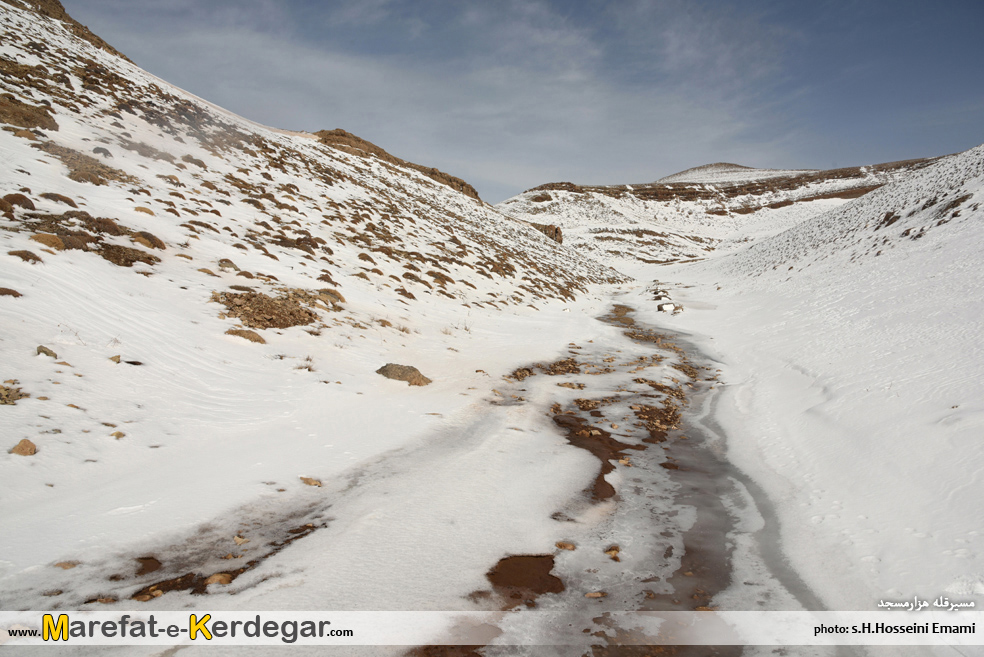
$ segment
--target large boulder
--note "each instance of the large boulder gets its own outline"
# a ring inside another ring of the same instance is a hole
[[[422,375],[416,367],[396,364],[388,363],[376,371],[376,373],[390,379],[405,381],[412,386],[424,386],[433,382],[430,379]]]

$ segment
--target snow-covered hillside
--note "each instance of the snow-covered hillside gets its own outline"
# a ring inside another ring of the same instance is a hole
[[[14,2],[0,2],[0,198],[0,349],[3,527],[0,537],[0,594],[7,608],[76,607],[92,600],[127,600],[156,579],[231,569],[225,555],[254,567],[266,544],[291,538],[289,530],[337,521],[321,553],[339,555],[329,576],[293,591],[299,606],[379,607],[387,599],[400,608],[444,608],[485,584],[486,571],[509,552],[542,551],[559,530],[542,521],[594,476],[592,458],[558,443],[556,430],[513,431],[533,419],[507,418],[492,404],[503,373],[564,351],[571,339],[589,337],[606,306],[597,295],[597,284],[629,280],[466,194],[451,176],[402,162],[347,134],[295,135],[253,124],[167,84],[80,34],[81,28]],[[411,514],[387,487],[357,486],[361,501],[341,512],[338,501],[373,466],[416,500],[437,499]],[[462,550],[455,540],[439,551],[427,537],[446,534],[448,521],[469,516],[480,520],[463,534],[482,549]],[[413,388],[375,373],[388,362],[417,367],[433,384]],[[530,503],[528,487],[502,496],[506,482],[524,481],[524,468],[558,473],[535,486],[543,496]],[[393,526],[360,515],[401,513],[415,524],[396,542]],[[134,580],[132,559],[152,555],[165,565]],[[457,576],[448,579],[420,566],[428,550]],[[420,576],[400,581],[403,598],[393,595],[390,575],[412,571]],[[354,541],[378,545],[362,559],[347,554]],[[401,465],[380,466],[383,455],[397,452]],[[491,455],[481,445],[512,445]],[[459,486],[472,489],[472,496],[458,499]]]
[[[569,183],[553,183],[539,186],[498,204],[497,209],[522,221],[559,226],[566,242],[601,262],[608,262],[627,271],[635,271],[638,263],[659,264],[704,259],[717,249],[728,250],[751,239],[774,234],[928,165],[932,160],[911,161],[824,171],[759,170],[731,165],[709,165],[692,169],[648,185],[580,186]]]

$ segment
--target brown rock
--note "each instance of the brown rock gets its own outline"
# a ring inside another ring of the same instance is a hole
[[[430,379],[421,374],[417,368],[410,366],[388,363],[376,371],[376,373],[393,380],[405,381],[411,386],[424,386],[433,382]]]
[[[573,543],[567,542],[557,542],[555,545],[558,549],[570,551],[575,551],[576,547]]]
[[[23,456],[31,456],[37,453],[37,447],[33,442],[25,438],[20,441],[15,447],[10,450],[10,453]]]
[[[36,355],[45,355],[50,357],[54,359],[58,358],[57,354],[52,350],[42,345],[39,345],[36,350]]]
[[[228,573],[217,573],[208,577],[205,581],[205,585],[215,584],[226,585],[231,583],[233,579],[232,575]]]
[[[300,479],[304,484],[311,486],[321,487],[322,483],[320,480],[313,478],[301,476]]]

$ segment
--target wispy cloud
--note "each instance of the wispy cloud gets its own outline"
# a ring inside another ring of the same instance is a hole
[[[542,0],[491,0],[481,3],[397,0],[318,2],[311,0],[234,0],[151,2],[147,0],[77,0],[78,7],[93,29],[154,73],[249,118],[278,127],[309,130],[344,127],[403,157],[442,168],[470,180],[491,201],[546,181],[562,179],[584,182],[640,182],[710,161],[731,160],[758,166],[807,165],[800,158],[824,138],[805,122],[802,108],[819,94],[815,79],[790,67],[804,41],[803,28],[778,15],[772,2],[731,3],[694,0],[624,0],[608,3],[565,3]]]

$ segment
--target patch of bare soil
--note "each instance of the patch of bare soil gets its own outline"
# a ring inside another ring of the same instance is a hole
[[[562,580],[550,573],[554,566],[554,555],[517,555],[503,558],[486,574],[494,589],[507,602],[503,609],[510,609],[520,605],[535,607],[535,600],[537,596],[548,593],[559,593],[565,590]]]
[[[613,497],[616,492],[613,486],[606,481],[605,476],[615,469],[613,462],[627,458],[626,450],[642,450],[645,446],[636,446],[623,443],[613,438],[611,433],[600,427],[592,425],[583,418],[570,414],[561,414],[553,416],[553,421],[567,433],[567,439],[570,444],[588,451],[600,460],[601,468],[590,489],[592,499],[599,501]]]
[[[281,297],[275,298],[259,292],[213,292],[211,300],[220,303],[226,307],[225,316],[238,318],[245,326],[256,329],[277,328],[283,329],[294,326],[310,324],[318,319],[317,314],[300,304],[299,299],[308,297],[298,295],[296,291],[289,290]]]

